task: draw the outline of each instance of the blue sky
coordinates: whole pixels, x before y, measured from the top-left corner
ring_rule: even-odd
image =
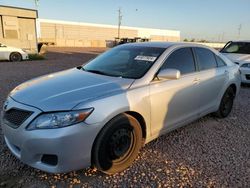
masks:
[[[117,24],[117,11],[120,6],[122,8],[123,18],[122,25],[131,26],[180,30],[182,38],[190,38],[213,40],[229,40],[238,39],[238,29],[240,24],[242,24],[240,39],[250,39],[250,0],[125,0],[53,0],[40,0],[38,8],[40,18],[66,20],[70,21],[89,22],[107,24]],[[35,4],[33,0],[0,0],[0,5],[19,6],[29,8],[35,8]]]

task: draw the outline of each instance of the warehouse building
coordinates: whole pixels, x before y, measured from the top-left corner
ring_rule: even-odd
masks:
[[[56,46],[82,47],[106,47],[109,42],[114,40],[117,36],[118,30],[117,26],[113,25],[96,24],[88,23],[84,23],[63,21],[42,19],[38,19],[39,26],[38,33],[39,42],[43,42],[53,44]],[[180,41],[180,31],[168,30],[154,29],[144,28],[130,27],[122,26],[120,32],[121,38],[133,38],[137,37],[150,39],[152,41]]]
[[[42,19],[38,19],[38,14],[37,10],[5,6],[0,5],[0,42],[10,46],[22,48],[33,52],[37,52],[37,43],[46,43],[61,47],[107,47],[110,42],[115,40],[118,34],[118,27],[114,25],[95,24],[89,23],[73,22]],[[122,26],[120,32],[121,38],[133,38],[137,37],[150,39],[150,41],[180,41],[180,31],[144,28],[130,27]]]
[[[37,50],[37,41],[36,24],[36,20],[38,16],[38,14],[36,10],[27,9],[14,7],[4,6],[0,6],[0,43],[3,43],[9,46],[17,47],[26,49],[32,51],[36,52]]]

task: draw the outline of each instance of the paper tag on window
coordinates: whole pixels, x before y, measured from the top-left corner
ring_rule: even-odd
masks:
[[[142,61],[154,62],[157,58],[158,57],[148,56],[144,56],[140,55],[136,57],[135,56],[135,60]]]

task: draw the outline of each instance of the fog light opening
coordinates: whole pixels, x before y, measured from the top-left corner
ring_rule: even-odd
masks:
[[[55,155],[50,155],[46,154],[42,156],[41,161],[43,163],[48,164],[46,165],[56,166],[58,162],[58,157]]]
[[[18,152],[22,151],[21,150],[18,146],[14,145],[13,145]]]

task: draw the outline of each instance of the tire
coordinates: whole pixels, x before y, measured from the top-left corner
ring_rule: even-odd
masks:
[[[16,52],[12,52],[10,55],[10,61],[13,62],[18,62],[22,61],[22,55],[20,53]]]
[[[235,95],[235,93],[232,87],[229,87],[224,94],[221,100],[219,108],[217,112],[215,112],[215,115],[219,118],[225,118],[231,113],[234,101]]]
[[[143,143],[142,132],[141,127],[138,121],[133,117],[129,115],[125,114],[121,114],[113,119],[108,123],[106,124],[97,137],[92,152],[92,165],[104,173],[109,175],[117,173],[122,171],[128,168],[133,162],[136,158]]]

